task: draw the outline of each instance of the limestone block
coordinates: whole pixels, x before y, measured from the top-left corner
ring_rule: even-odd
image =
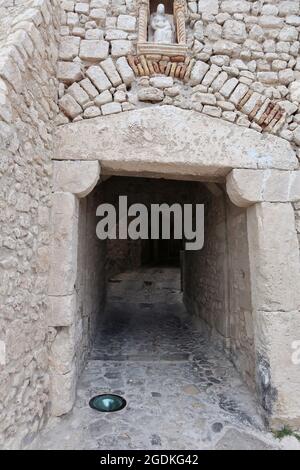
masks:
[[[205,105],[212,105],[212,106],[216,105],[216,98],[214,94],[197,92],[192,95],[192,99],[193,101],[197,101]]]
[[[136,27],[136,17],[128,15],[126,15],[120,14],[117,20],[117,28],[118,28],[125,31],[131,32],[135,31]]]
[[[174,82],[172,77],[162,76],[158,76],[150,78],[150,85],[157,88],[165,88],[172,87]]]
[[[231,41],[238,43],[242,43],[246,40],[247,36],[246,28],[245,24],[241,21],[231,20],[226,20],[223,29],[223,34],[225,39]]]
[[[295,202],[300,199],[300,171],[259,170],[252,170],[234,169],[227,177],[227,189],[229,196],[233,203],[240,207],[247,207],[256,202]]]
[[[229,101],[233,103],[237,106],[241,100],[246,94],[248,92],[249,88],[247,85],[243,84],[239,84],[235,89],[231,95],[229,99]]]
[[[84,197],[91,192],[99,180],[100,174],[100,166],[98,161],[92,161],[88,162],[84,161],[67,161],[63,162],[59,161],[53,161],[53,190],[57,192],[64,192],[73,194],[80,198]]]
[[[219,91],[223,86],[227,80],[228,79],[228,75],[227,72],[223,71],[217,77],[212,83],[211,86],[214,91],[215,92]]]
[[[258,72],[257,75],[258,81],[261,81],[262,83],[269,84],[273,84],[273,85],[278,83],[278,74],[277,72],[265,71],[263,72]]]
[[[69,61],[67,60],[72,60],[77,56],[78,56],[80,41],[80,37],[71,36],[61,37],[61,39],[59,51],[59,59]]]
[[[91,106],[85,109],[83,114],[84,118],[88,119],[97,117],[101,115],[101,111],[100,111],[99,107],[95,106]]]
[[[81,59],[86,60],[92,62],[97,62],[100,60],[106,59],[108,57],[109,43],[103,40],[82,40],[80,45],[80,49],[79,56]]]
[[[58,62],[58,67],[57,76],[58,80],[68,84],[81,80],[83,77],[81,69],[80,64],[75,62],[64,62],[60,61],[62,62]]]
[[[111,53],[112,57],[118,57],[125,56],[131,53],[132,51],[132,45],[131,41],[127,40],[114,40],[110,42],[112,46]]]
[[[205,105],[203,108],[203,113],[213,117],[221,117],[222,112],[221,108],[215,106],[209,105]]]
[[[262,190],[264,179],[264,172],[257,170],[243,170],[235,169],[227,176],[226,181],[226,187],[229,197],[233,203],[239,207],[248,207],[257,202],[263,201]]]
[[[250,259],[252,295],[252,301],[254,309],[269,312],[287,312],[298,309],[300,305],[299,291],[300,279],[300,272],[299,249],[295,224],[295,218],[293,208],[290,203],[273,203],[263,202],[254,205],[247,209],[248,238]]]
[[[79,82],[81,87],[84,89],[91,99],[93,99],[97,96],[99,92],[98,91],[94,86],[91,81],[87,78],[86,78]]]
[[[291,172],[283,172],[274,170],[264,172],[264,181],[262,191],[263,200],[270,202],[289,202],[290,181],[291,177]]]
[[[107,103],[112,102],[113,98],[112,99],[112,95],[109,90],[105,90],[95,98],[95,103],[97,106],[101,106]]]
[[[300,317],[298,311],[280,312],[274,312],[256,311],[254,324],[255,326],[255,339],[257,351],[257,369],[258,383],[260,390],[261,400],[266,411],[268,412],[269,424],[272,428],[277,428],[281,427],[288,422],[291,427],[299,428],[300,422],[300,396],[299,392],[300,384],[299,364],[292,358],[295,354],[295,350],[292,346],[300,339]]]
[[[72,408],[74,404],[75,399],[76,385],[76,378],[77,380],[75,364],[72,369],[69,373],[65,374],[61,374],[55,373],[55,371],[51,373],[51,391],[50,395],[51,411],[52,416],[60,416],[69,412]]]
[[[190,84],[193,86],[201,83],[202,80],[209,69],[209,65],[204,62],[200,61],[196,61],[196,62],[191,72],[190,77]]]
[[[66,125],[56,129],[55,142],[56,158],[62,160],[74,159],[79,160],[100,160],[108,170],[116,169],[136,172],[143,171],[162,174],[199,175],[216,177],[227,175],[232,168],[246,168],[259,169],[272,168],[286,170],[292,170],[298,167],[298,161],[293,150],[288,142],[274,135],[260,134],[255,130],[243,128],[221,120],[215,120],[191,110],[180,109],[175,106],[148,107],[127,112],[126,119],[121,115],[108,116]],[[141,133],[140,128],[147,129],[147,133]],[[173,150],[171,155],[169,150],[171,146]],[[139,139],[135,138],[138,131]],[[101,138],[101,146],[98,145]]]
[[[236,56],[238,55],[240,51],[240,47],[235,43],[227,40],[219,40],[214,43],[213,48],[214,53],[216,54],[232,56]]]
[[[103,71],[99,66],[91,66],[86,72],[86,74],[91,81],[100,92],[101,92],[112,87],[112,85]]]
[[[73,323],[71,326],[61,327],[57,330],[57,334],[51,344],[49,356],[49,362],[51,370],[55,371],[56,374],[66,374],[71,372],[74,361],[75,351],[76,345],[75,330],[75,326]]]
[[[125,31],[115,29],[111,29],[106,32],[105,38],[107,41],[116,40],[127,39],[128,37],[128,33]]]
[[[57,192],[52,194],[52,212],[51,235],[51,261],[49,279],[49,295],[69,295],[73,293],[77,272],[77,256],[78,234],[78,199],[73,194],[61,192]]]
[[[283,1],[279,2],[278,8],[279,10],[279,15],[282,16],[295,15],[299,14],[299,7],[300,9],[299,2],[296,0],[285,0],[287,1]]]
[[[76,3],[75,8],[75,12],[81,14],[88,15],[89,11],[89,7],[90,8],[88,3]]]
[[[215,15],[218,14],[219,7],[218,2],[218,0],[199,0],[198,3],[198,12],[200,13],[211,14]]]
[[[74,321],[76,310],[76,293],[74,290],[73,293],[69,295],[59,296],[49,296],[49,305],[50,303],[49,313],[47,317],[47,325],[53,327],[57,327],[70,326]]]
[[[286,68],[288,69],[282,70],[280,70],[278,74],[279,80],[279,82],[283,84],[283,85],[287,85],[294,81],[294,74],[293,70]]]
[[[129,65],[125,57],[121,57],[117,59],[116,63],[116,67],[118,71],[122,78],[123,82],[127,85],[131,85],[135,78],[134,72],[133,71]]]
[[[264,101],[265,99],[263,96],[256,92],[254,92],[243,106],[242,109],[244,113],[248,115],[249,114],[253,111],[255,107],[259,102],[260,101]]]
[[[226,0],[221,2],[221,11],[226,12],[231,14],[240,13],[248,13],[250,10],[251,3],[245,0]]]
[[[220,72],[221,71],[220,67],[216,66],[217,65],[212,64],[209,70],[206,74],[203,80],[202,79],[202,84],[205,86],[210,86],[211,84],[216,78]]]
[[[159,102],[163,100],[164,96],[164,95],[163,91],[157,88],[151,87],[142,87],[138,92],[138,98],[141,102],[142,101]]]
[[[76,82],[75,82],[68,88],[67,93],[71,95],[77,102],[81,107],[89,101],[89,96],[83,88]]]
[[[100,63],[101,68],[102,68],[109,79],[113,85],[114,86],[116,87],[122,83],[122,80],[111,58],[108,58]]]
[[[111,102],[113,103],[107,103],[101,106],[101,110],[103,115],[113,114],[120,113],[122,110],[121,104],[116,102]]]
[[[107,15],[106,10],[105,8],[95,8],[90,10],[90,19],[95,20],[98,24],[99,25],[103,27],[105,25],[106,15]]]
[[[72,119],[73,119],[77,116],[82,113],[82,109],[81,107],[75,100],[71,95],[65,94],[59,101],[59,105],[64,114]]]
[[[233,77],[226,81],[220,90],[220,93],[226,98],[228,98],[237,86],[238,84],[239,83],[237,78]]]
[[[292,42],[297,40],[298,38],[298,33],[297,29],[293,26],[284,26],[280,31],[279,36],[279,40],[282,41],[287,41]]]
[[[117,102],[121,103],[125,102],[127,98],[127,94],[122,90],[117,90],[114,95],[114,101]]]
[[[85,30],[84,37],[87,40],[103,40],[104,38],[104,34],[102,29],[94,28],[96,29],[90,29],[86,31]],[[74,31],[73,29],[73,33],[74,35]]]
[[[292,102],[300,103],[300,81],[298,80],[292,83],[291,84],[289,88],[290,94],[290,98]]]

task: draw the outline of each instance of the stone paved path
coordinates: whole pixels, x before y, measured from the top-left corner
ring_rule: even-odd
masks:
[[[260,449],[279,448],[279,442],[263,430],[263,425],[251,395],[240,379],[238,374],[223,352],[216,349],[212,343],[201,337],[180,302],[179,276],[174,275],[174,269],[153,269],[116,276],[110,284],[109,299],[106,315],[89,360],[80,380],[75,407],[71,413],[61,418],[52,419],[35,444],[33,448],[48,449]],[[127,399],[127,405],[122,411],[114,413],[100,413],[88,407],[88,402],[92,396],[106,392],[119,393]]]

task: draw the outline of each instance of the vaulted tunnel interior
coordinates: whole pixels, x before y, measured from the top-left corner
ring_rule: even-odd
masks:
[[[264,425],[255,391],[255,352],[248,239],[247,212],[231,203],[226,192],[225,185],[208,182],[173,180],[158,178],[104,175],[88,196],[77,199],[79,210],[76,214],[77,268],[75,287],[74,318],[71,325],[59,328],[52,347],[52,357],[63,367],[52,375],[52,415],[63,417],[56,426],[43,433],[38,448],[48,448],[50,440],[58,448],[120,448],[120,439],[129,449],[133,442],[135,447],[196,448],[206,442],[212,432],[219,432],[227,425],[250,426],[261,430]],[[126,197],[128,232],[142,204],[147,210],[145,222],[151,230],[153,223],[151,215],[154,204],[165,204],[171,209],[177,203],[185,214],[186,205],[202,205],[204,209],[204,243],[201,249],[187,250],[187,240],[174,239],[172,231],[177,226],[171,212],[171,239],[164,239],[162,227],[156,239],[134,237],[102,240],[97,236],[100,221],[104,220],[109,207],[116,208],[116,217],[108,232],[119,234],[123,219],[119,219],[120,199]],[[105,417],[88,407],[92,397],[108,393],[120,395],[127,400],[127,406],[119,412]],[[137,232],[143,233],[141,226],[135,222]],[[73,368],[68,373],[67,359]],[[195,210],[192,229],[195,229]],[[106,208],[100,215],[99,207]],[[72,435],[72,444],[67,440]]]
[[[225,350],[248,385],[254,389],[254,352],[246,220],[245,210],[235,207],[229,200],[223,187],[199,182],[112,176],[99,183],[90,195],[80,200],[78,246],[78,269],[76,285],[77,299],[77,375],[79,376],[88,358],[103,360],[130,359],[138,360],[183,359],[193,352],[180,340],[182,319],[187,317],[192,322],[194,334],[200,339],[207,336],[219,349]],[[150,205],[157,204],[204,204],[204,245],[201,250],[191,251],[184,250],[184,241],[172,238],[174,221],[171,217],[171,240],[163,240],[161,234],[158,240],[144,239],[99,240],[96,235],[96,226],[101,218],[96,216],[97,207],[104,203],[112,204],[116,209],[118,230],[118,212],[119,196],[126,196],[128,207],[134,204],[144,204],[149,210],[148,226],[151,230]],[[178,325],[178,330],[172,330],[173,321]],[[135,218],[129,216],[128,223]]]

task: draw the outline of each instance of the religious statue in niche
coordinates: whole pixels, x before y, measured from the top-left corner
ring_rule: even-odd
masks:
[[[138,26],[138,34],[137,51],[139,55],[156,54],[162,54],[168,56],[186,55],[187,51],[185,22],[186,8],[186,4],[185,0],[174,0],[172,3],[172,14],[166,13],[166,9],[164,4],[160,3],[152,14],[150,14],[150,7],[149,0],[140,0]]]
[[[162,3],[157,6],[157,11],[151,15],[150,19],[149,32],[149,39],[153,38],[153,43],[159,43],[170,44],[174,43],[174,34],[175,30],[172,15],[166,15],[165,11],[165,7]]]

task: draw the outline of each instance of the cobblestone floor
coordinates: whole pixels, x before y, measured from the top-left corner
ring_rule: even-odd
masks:
[[[172,269],[153,269],[116,276],[110,284],[109,301],[105,318],[91,354],[78,386],[76,403],[72,412],[61,418],[52,419],[35,444],[33,448],[46,449],[253,449],[279,448],[280,444],[271,434],[265,432],[255,402],[234,368],[223,352],[217,350],[212,343],[201,337],[182,306],[178,274]],[[127,401],[127,406],[121,411],[114,413],[99,413],[88,406],[91,396],[107,392],[121,394]]]

